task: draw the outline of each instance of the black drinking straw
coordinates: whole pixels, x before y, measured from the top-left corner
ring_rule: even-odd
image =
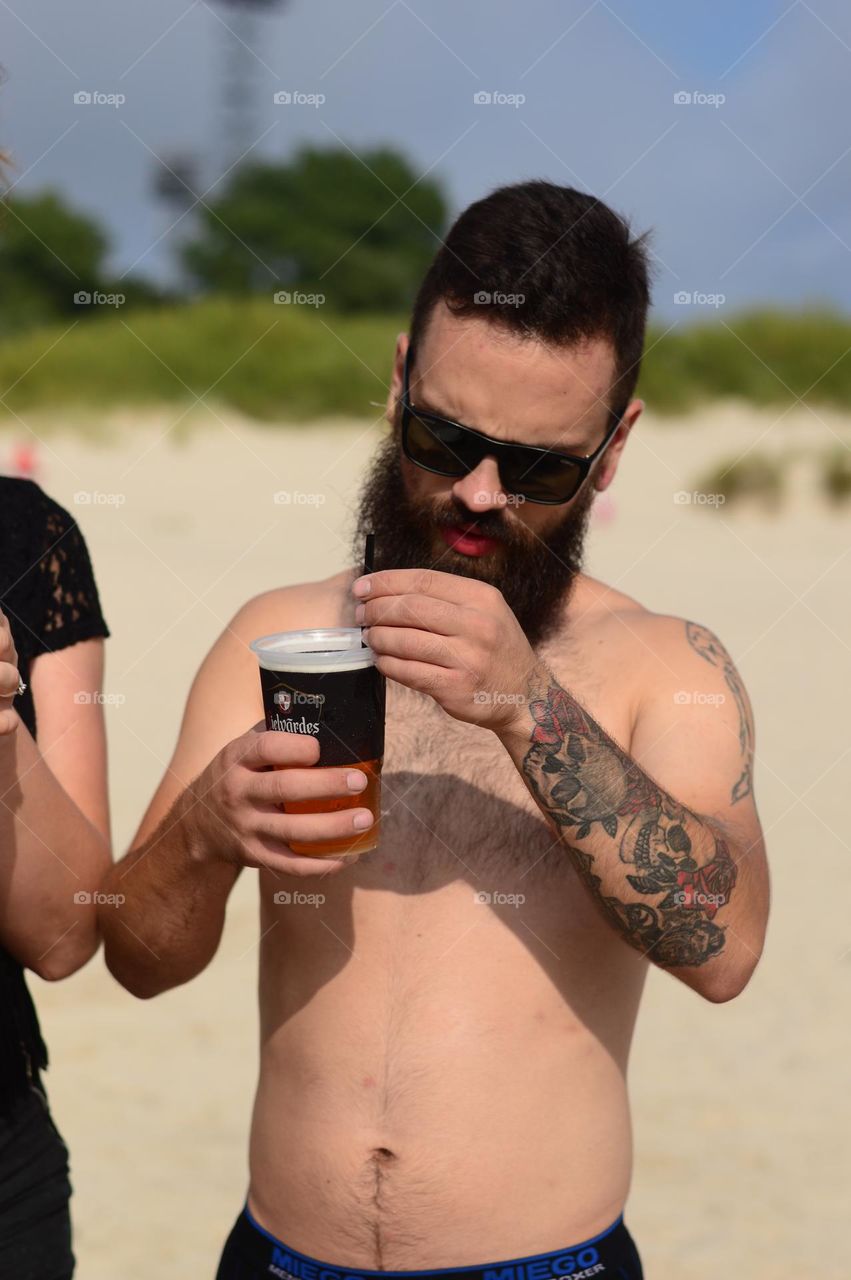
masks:
[[[375,533],[367,533],[365,540],[365,546],[363,564],[363,574],[366,575],[373,573],[374,560],[375,540]],[[363,638],[363,627],[361,627],[361,639],[363,647],[367,647],[367,643]]]

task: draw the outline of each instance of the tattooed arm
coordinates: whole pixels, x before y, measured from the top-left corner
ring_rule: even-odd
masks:
[[[353,582],[352,591],[363,602],[356,611],[383,675],[431,695],[450,716],[491,729],[502,741],[542,811],[560,837],[583,882],[615,929],[637,950],[712,1001],[730,1000],[745,987],[762,950],[767,913],[768,881],[764,849],[750,783],[753,729],[747,695],[729,656],[715,635],[696,624],[635,608],[624,625],[631,638],[614,661],[629,664],[632,688],[642,690],[627,749],[612,739],[571,693],[568,677],[561,681],[537,656],[501,593],[489,584],[430,569],[380,571]]]
[[[511,727],[498,733],[540,808],[562,838],[579,876],[614,928],[629,944],[713,1002],[732,998],[744,988],[759,958],[764,938],[769,893],[764,848],[752,796],[753,723],[747,695],[730,658],[715,635],[693,623],[650,615],[656,630],[650,649],[655,665],[635,721],[629,753],[610,736],[543,663],[536,664],[528,678],[522,713]]]

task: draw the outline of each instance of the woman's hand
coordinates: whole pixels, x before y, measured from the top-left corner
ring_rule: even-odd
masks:
[[[18,693],[20,677],[18,667],[18,657],[8,620],[0,608],[0,738],[14,734],[20,720],[13,706],[13,699]]]

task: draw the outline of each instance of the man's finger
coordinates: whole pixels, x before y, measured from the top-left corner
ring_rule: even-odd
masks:
[[[370,648],[378,655],[391,655],[399,658],[428,664],[446,669],[454,669],[458,664],[458,657],[455,648],[443,637],[435,636],[428,632],[399,626],[372,626],[364,636]]]
[[[376,665],[383,675],[396,682],[423,693],[431,695],[439,688],[446,678],[445,670],[426,663],[405,660],[395,657],[381,654],[378,658]]]
[[[414,593],[394,596],[382,596],[364,601],[364,615],[362,621],[364,626],[384,625],[389,626],[403,626],[421,629],[436,635],[455,636],[463,633],[463,614],[460,607],[433,597]]]
[[[253,736],[239,758],[240,763],[249,768],[296,766],[307,767],[317,764],[319,757],[319,748],[316,738],[308,734],[291,733],[283,731],[264,731]]]
[[[370,599],[380,596],[392,596],[413,593],[431,597],[458,605],[469,605],[480,597],[495,590],[490,585],[473,579],[432,569],[400,569],[376,572],[358,578],[353,584],[352,589],[358,599]]]

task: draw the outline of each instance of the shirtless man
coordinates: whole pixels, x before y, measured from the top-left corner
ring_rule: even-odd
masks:
[[[327,580],[276,589],[247,602],[211,648],[193,683],[174,756],[130,849],[105,886],[125,896],[120,912],[105,907],[102,922],[110,971],[137,997],[151,997],[200,973],[217,950],[229,894],[243,866],[259,869],[261,1064],[251,1134],[248,1200],[225,1246],[218,1277],[294,1276],[308,1280],[441,1269],[477,1280],[547,1280],[558,1275],[640,1278],[639,1255],[622,1218],[632,1170],[626,1063],[645,976],[654,963],[713,1003],[737,996],[762,952],[768,893],[765,855],[750,782],[754,734],[748,697],[723,645],[704,625],[657,613],[579,570],[582,539],[594,494],[608,488],[643,404],[634,397],[648,298],[645,248],[616,214],[589,196],[544,182],[500,189],[462,213],[425,277],[407,336],[399,335],[386,411],[394,431],[378,454],[361,499],[356,547],[365,528],[377,532],[377,570],[364,582],[352,566]],[[264,729],[257,664],[247,644],[263,633],[362,623],[388,683],[381,830],[379,847],[354,859],[295,856],[287,842],[343,838],[369,810],[287,817],[282,801],[347,792],[354,770],[317,771],[314,739]],[[276,892],[298,888],[323,894],[322,906],[275,902]],[[524,304],[501,304],[500,295],[523,292]]]

